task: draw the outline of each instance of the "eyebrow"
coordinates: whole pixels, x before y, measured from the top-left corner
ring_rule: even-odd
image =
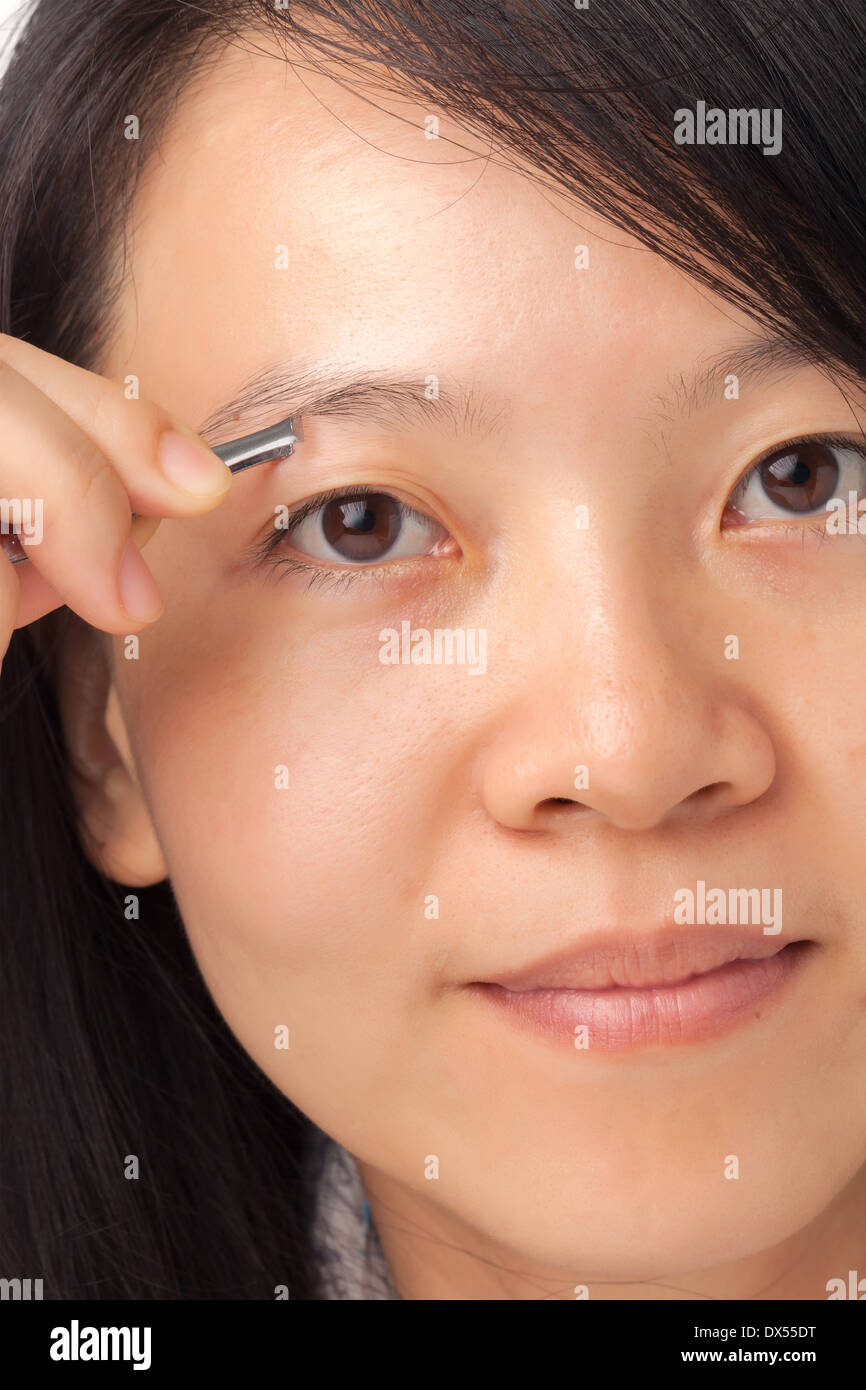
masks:
[[[212,410],[197,430],[208,444],[239,435],[238,423],[261,420],[262,428],[284,416],[322,416],[375,425],[386,430],[432,427],[485,438],[501,433],[511,417],[510,410],[482,396],[474,385],[444,387],[435,376],[383,370],[358,372],[344,365],[323,363],[314,367],[282,363],[264,368],[246,380],[231,399]],[[706,360],[655,398],[660,415],[687,417],[720,400],[727,377],[735,374],[740,385],[787,377],[809,366],[827,369],[828,364],[796,344],[777,336],[755,337]]]
[[[756,385],[769,380],[780,380],[792,376],[807,367],[816,367],[827,372],[830,366],[828,362],[793,342],[774,335],[765,337],[753,337],[704,361],[688,375],[682,375],[678,382],[671,384],[667,393],[656,398],[660,413],[668,417],[675,415],[686,417],[705,409],[723,398],[723,389],[729,376],[736,376],[738,385]]]
[[[383,371],[358,372],[338,365],[320,364],[315,367],[281,364],[265,368],[247,380],[232,398],[212,411],[197,430],[207,443],[216,443],[232,428],[237,436],[239,422],[272,415],[274,424],[282,411],[283,415],[334,417],[355,422],[373,424],[387,430],[427,426],[485,438],[501,432],[510,412],[480,395],[475,385],[444,387],[433,373],[425,375]]]

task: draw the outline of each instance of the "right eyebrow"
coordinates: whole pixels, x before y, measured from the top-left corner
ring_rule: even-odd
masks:
[[[242,385],[236,394],[209,414],[197,432],[209,443],[216,443],[231,428],[237,436],[239,422],[272,416],[275,424],[281,411],[285,416],[328,416],[377,425],[386,430],[430,426],[486,437],[502,430],[508,412],[480,394],[474,386],[442,387],[437,378],[387,370],[359,372],[337,365],[306,366],[295,364],[280,364],[262,369]]]

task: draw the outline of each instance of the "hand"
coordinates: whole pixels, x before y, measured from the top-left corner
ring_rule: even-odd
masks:
[[[0,498],[20,502],[35,543],[21,537],[28,564],[12,564],[6,554],[0,553],[0,661],[5,654],[12,632],[64,604],[93,626],[114,634],[134,632],[160,615],[163,606],[156,584],[138,549],[152,536],[162,516],[185,517],[206,513],[224,499],[230,489],[231,471],[194,433],[151,401],[127,399],[122,386],[8,335],[0,334]],[[8,535],[0,535],[1,552],[19,544]]]

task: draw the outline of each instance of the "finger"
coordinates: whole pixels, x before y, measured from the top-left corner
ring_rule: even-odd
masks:
[[[4,578],[7,569],[17,581],[17,612],[13,626],[17,629],[25,626],[64,605],[65,600],[52,586],[36,566],[17,567],[0,563],[0,577]],[[154,534],[160,523],[160,518],[137,517],[132,520],[131,535],[140,550]],[[4,589],[0,588],[0,606],[4,601]],[[5,608],[0,607],[0,612],[7,612]],[[2,620],[0,620],[0,632],[2,632]]]
[[[27,513],[29,534],[20,535],[30,563],[15,570],[35,568],[65,604],[91,624],[111,633],[126,632],[155,618],[162,609],[156,585],[134,542],[130,545],[131,525],[130,502],[123,483],[105,456],[79,427],[32,383],[7,364],[0,371],[0,476],[5,500],[16,502],[21,519]],[[23,588],[33,583],[29,576],[20,580]]]
[[[123,387],[97,374],[76,366],[21,340],[0,333],[0,407],[2,411],[2,382],[9,368],[25,378],[66,414],[106,457],[124,482],[130,501],[130,509],[138,513],[180,517],[202,514],[217,505],[229,492],[232,475],[226,464],[187,426],[147,399],[127,399]]]

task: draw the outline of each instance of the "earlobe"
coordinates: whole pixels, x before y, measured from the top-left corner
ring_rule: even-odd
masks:
[[[120,705],[112,678],[110,653],[106,636],[78,622],[67,635],[58,676],[58,697],[70,763],[70,780],[76,800],[82,845],[94,866],[108,878],[132,887],[141,887],[162,881],[169,874],[139,782]]]

